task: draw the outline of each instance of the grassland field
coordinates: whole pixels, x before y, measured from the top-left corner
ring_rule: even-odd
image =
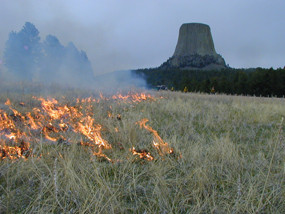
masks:
[[[103,154],[113,161],[109,161],[103,156],[93,155],[97,147],[80,146],[78,142],[89,140],[80,133],[68,130],[63,133],[64,140],[50,141],[43,136],[41,131],[31,131],[21,125],[21,130],[38,139],[34,141],[31,137],[29,155],[12,160],[8,158],[0,159],[0,213],[285,213],[285,126],[283,120],[285,116],[285,99],[201,94],[197,93],[165,92],[144,92],[154,97],[140,102],[128,102],[111,99],[103,99],[99,102],[83,103],[78,104],[77,98],[87,97],[84,91],[73,91],[53,92],[41,94],[35,91],[30,93],[24,90],[2,90],[0,94],[0,109],[10,115],[14,112],[5,103],[8,97],[12,107],[23,115],[36,107],[41,109],[41,103],[32,96],[53,97],[58,101],[58,105],[75,106],[83,115],[87,112],[96,124],[100,124],[102,137],[113,148],[104,150]],[[154,134],[148,130],[140,127],[137,122],[145,118],[149,119],[147,125],[157,132],[161,139],[173,149],[173,154],[162,154],[153,146]],[[152,155],[153,161],[131,153],[133,146],[139,151],[148,151]],[[2,129],[0,140],[2,145],[12,143],[4,137]],[[59,134],[55,133],[49,135],[55,137]]]

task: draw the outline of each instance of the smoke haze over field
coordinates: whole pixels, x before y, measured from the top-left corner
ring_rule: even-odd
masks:
[[[216,50],[222,55],[231,67],[284,67],[285,43],[284,15],[285,1],[281,0],[270,1],[262,0],[244,1],[246,0],[196,1],[183,0],[179,1],[165,0],[149,1],[117,0],[95,1],[87,0],[81,1],[71,0],[67,1],[61,0],[38,1],[30,0],[1,0],[0,15],[2,22],[0,34],[0,70],[3,66],[3,51],[10,31],[20,31],[25,22],[31,22],[36,26],[40,33],[41,38],[45,38],[49,34],[55,35],[65,47],[71,41],[79,49],[85,51],[92,65],[95,75],[114,71],[150,67],[157,67],[173,54],[177,40],[179,27],[182,23],[199,22],[208,24],[211,28]]]

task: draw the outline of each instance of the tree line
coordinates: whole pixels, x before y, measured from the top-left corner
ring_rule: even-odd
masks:
[[[39,81],[65,83],[76,84],[82,82],[90,81],[93,77],[93,71],[89,60],[86,53],[77,49],[75,45],[71,42],[66,46],[62,45],[57,37],[53,35],[47,35],[45,39],[42,42],[38,30],[31,22],[26,22],[22,29],[18,32],[12,31],[9,35],[9,37],[5,45],[5,48],[3,56],[4,60],[4,64],[10,77],[15,80],[23,80],[30,81],[34,80]]]
[[[140,69],[133,72],[144,78],[150,88],[154,88],[158,85],[166,85],[169,89],[181,91],[215,93],[219,93],[243,95],[262,96],[272,96],[283,97],[285,94],[285,67],[276,69],[270,68],[235,69],[231,68],[220,70],[213,70],[209,71],[201,70],[192,70],[170,69],[161,69],[157,68],[149,69]]]

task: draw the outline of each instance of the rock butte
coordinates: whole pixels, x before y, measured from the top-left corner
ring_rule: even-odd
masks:
[[[172,57],[160,66],[160,68],[165,69],[171,68],[194,69],[202,69],[204,70],[219,69],[227,68],[226,67],[225,61],[222,56],[216,53],[212,37],[210,28],[208,25],[199,23],[187,23],[189,24],[184,24],[180,27],[178,40],[175,51]]]

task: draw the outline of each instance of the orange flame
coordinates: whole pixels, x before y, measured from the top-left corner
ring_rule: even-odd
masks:
[[[137,122],[140,126],[141,129],[142,127],[151,132],[152,132],[153,136],[153,145],[157,150],[159,154],[159,155],[164,156],[166,154],[172,154],[174,152],[173,148],[170,148],[168,144],[169,143],[164,142],[160,136],[159,137],[158,132],[151,127],[145,124],[149,121],[147,118],[142,119],[142,120]]]
[[[144,159],[150,161],[154,160],[154,157],[146,150],[136,150],[135,147],[133,147],[129,150],[131,151],[133,155],[138,155],[140,159]]]
[[[10,106],[11,106],[11,103],[9,99],[7,99],[7,102],[6,100],[5,105]]]
[[[102,127],[100,127],[102,126],[97,124],[93,125],[94,119],[89,116],[88,115],[85,119],[84,117],[85,123],[86,124],[82,124],[83,121],[78,123],[78,128],[80,132],[84,135],[90,140],[100,147],[102,147],[105,149],[110,149],[112,148],[110,144],[101,137],[101,135],[100,131]]]
[[[66,140],[65,136],[67,131],[82,134],[83,139],[80,144],[91,149],[93,156],[101,157],[111,162],[113,162],[111,158],[104,154],[104,150],[112,149],[112,145],[102,137],[102,126],[94,121],[94,103],[99,103],[102,99],[105,102],[111,101],[129,103],[133,106],[133,103],[138,103],[145,100],[155,100],[152,96],[141,93],[133,94],[129,93],[125,95],[117,94],[111,97],[105,97],[101,93],[99,99],[97,99],[90,97],[82,99],[76,99],[76,106],[61,105],[55,98],[48,99],[33,97],[35,99],[41,102],[41,107],[37,108],[33,108],[31,112],[22,113],[12,107],[10,99],[8,99],[5,103],[13,113],[9,114],[0,109],[0,160],[5,158],[15,160],[13,159],[23,158],[25,159],[32,154],[32,149],[30,145],[34,145],[41,141],[42,137],[49,141],[59,143]],[[133,147],[131,151],[134,155],[138,155],[140,158],[148,160],[154,160],[153,156],[145,150],[137,150]],[[112,115],[112,112],[108,112],[109,116],[118,120],[122,120],[121,114]],[[113,132],[119,132],[119,128],[115,127]],[[162,147],[165,145],[161,141],[158,146]],[[27,106],[23,103],[19,103],[20,106]],[[112,106],[109,107],[112,111]]]
[[[26,115],[28,119],[29,119],[27,123],[30,125],[31,129],[35,130],[40,128],[41,127],[37,125],[34,120],[30,112],[29,111]]]
[[[23,158],[26,159],[29,155],[30,148],[30,144],[23,141],[22,141],[19,146],[8,146],[2,143],[2,146],[0,143],[0,159],[9,159],[14,160],[19,158]]]

